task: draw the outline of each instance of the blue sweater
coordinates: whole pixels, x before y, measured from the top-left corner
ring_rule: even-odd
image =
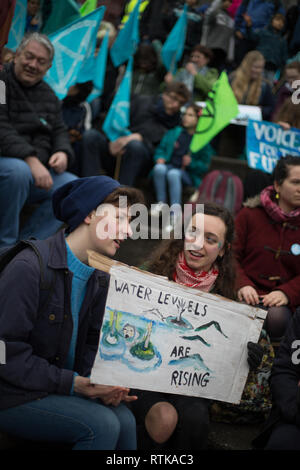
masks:
[[[75,256],[69,247],[66,241],[67,253],[67,262],[69,270],[73,273],[72,283],[71,298],[71,311],[73,323],[73,329],[71,341],[68,355],[67,360],[65,364],[65,368],[68,369],[73,370],[74,361],[75,357],[75,351],[77,339],[78,327],[79,314],[83,300],[85,296],[87,284],[89,279],[94,272],[94,268],[84,264]]]

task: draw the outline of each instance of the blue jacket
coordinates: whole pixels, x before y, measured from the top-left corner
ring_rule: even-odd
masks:
[[[54,270],[56,275],[55,287],[48,305],[39,312],[40,282],[40,271],[38,258],[31,248],[25,249],[14,258],[2,272],[0,286],[0,340],[6,343],[6,365],[0,365],[0,409],[4,409],[53,394],[70,395],[74,372],[83,376],[89,376],[97,350],[100,329],[103,317],[108,287],[108,274],[95,270],[88,283],[86,293],[79,316],[79,325],[75,356],[74,371],[64,369],[72,334],[71,293],[72,274],[68,269],[64,232],[61,231],[44,241],[44,250],[50,244],[48,267]]]
[[[282,4],[282,0],[275,1],[277,0],[251,0],[247,1],[243,0],[236,14],[235,21],[235,30],[240,32],[244,35],[246,35],[246,23],[243,16],[246,12],[251,17],[252,21],[252,29],[256,31],[261,29],[268,25],[272,16],[274,15],[275,11],[279,13],[286,14]],[[276,8],[277,2],[279,8]]]

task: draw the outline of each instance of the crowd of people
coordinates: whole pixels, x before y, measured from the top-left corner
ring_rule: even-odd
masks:
[[[5,100],[0,106],[0,299],[0,339],[6,343],[6,364],[0,366],[0,431],[34,440],[67,443],[74,449],[111,450],[157,449],[200,450],[206,447],[212,403],[205,399],[92,384],[89,379],[96,352],[108,287],[108,275],[88,266],[87,249],[113,257],[124,240],[131,235],[129,207],[137,202],[149,204],[142,184],[150,184],[153,191],[152,217],[158,216],[166,204],[182,206],[184,186],[196,190],[210,169],[212,160],[222,139],[230,142],[228,158],[245,155],[245,126],[229,125],[198,152],[190,152],[190,145],[202,112],[199,102],[204,101],[223,70],[227,72],[230,85],[238,103],[260,107],[263,120],[276,122],[285,130],[300,127],[298,105],[291,99],[300,79],[300,59],[298,55],[300,32],[299,2],[287,9],[281,0],[214,0],[206,4],[194,0],[141,2],[140,21],[140,43],[135,54],[131,88],[129,134],[111,141],[101,128],[124,72],[124,66],[114,67],[109,55],[102,95],[92,101],[87,100],[93,88],[93,82],[75,83],[61,101],[43,79],[53,63],[54,47],[43,31],[47,2],[28,0],[26,32],[15,52],[2,47],[0,79],[5,85]],[[300,449],[299,360],[291,361],[299,331],[300,289],[300,157],[286,156],[279,159],[272,175],[267,176],[253,198],[246,200],[236,215],[215,202],[204,202],[204,215],[193,209],[190,224],[197,227],[197,217],[204,216],[203,246],[191,251],[186,245],[195,234],[188,233],[180,240],[174,239],[175,213],[171,212],[169,230],[170,236],[145,263],[144,268],[177,283],[265,309],[267,313],[259,343],[247,343],[251,380],[256,380],[267,350],[269,354],[265,385],[268,404],[261,420],[266,427],[253,445],[270,449]],[[188,23],[184,53],[175,73],[166,70],[160,55],[163,44],[186,4]],[[108,30],[110,48],[137,1],[119,1],[119,15],[115,22],[109,21],[109,8],[97,35],[97,49]],[[98,209],[111,204],[116,210],[108,215],[118,228],[118,238],[99,237],[97,226],[102,216]],[[51,298],[44,302],[42,277],[53,286]],[[21,221],[22,210],[30,204],[30,216]],[[129,206],[119,206],[120,196],[126,196]],[[243,413],[243,399],[234,411]],[[255,395],[252,400],[258,410],[260,403]],[[35,238],[24,246],[19,241]]]

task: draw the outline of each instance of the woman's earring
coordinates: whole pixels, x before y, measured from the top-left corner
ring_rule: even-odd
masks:
[[[277,192],[275,196],[276,199],[279,200],[280,196],[278,192]]]

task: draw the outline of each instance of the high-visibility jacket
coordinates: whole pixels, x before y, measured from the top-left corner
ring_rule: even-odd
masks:
[[[131,13],[134,9],[138,0],[130,0],[125,7],[125,13],[121,21],[121,24],[124,25],[127,21],[128,20]],[[142,0],[140,4],[139,10],[140,16],[141,16],[150,2],[150,0]]]

